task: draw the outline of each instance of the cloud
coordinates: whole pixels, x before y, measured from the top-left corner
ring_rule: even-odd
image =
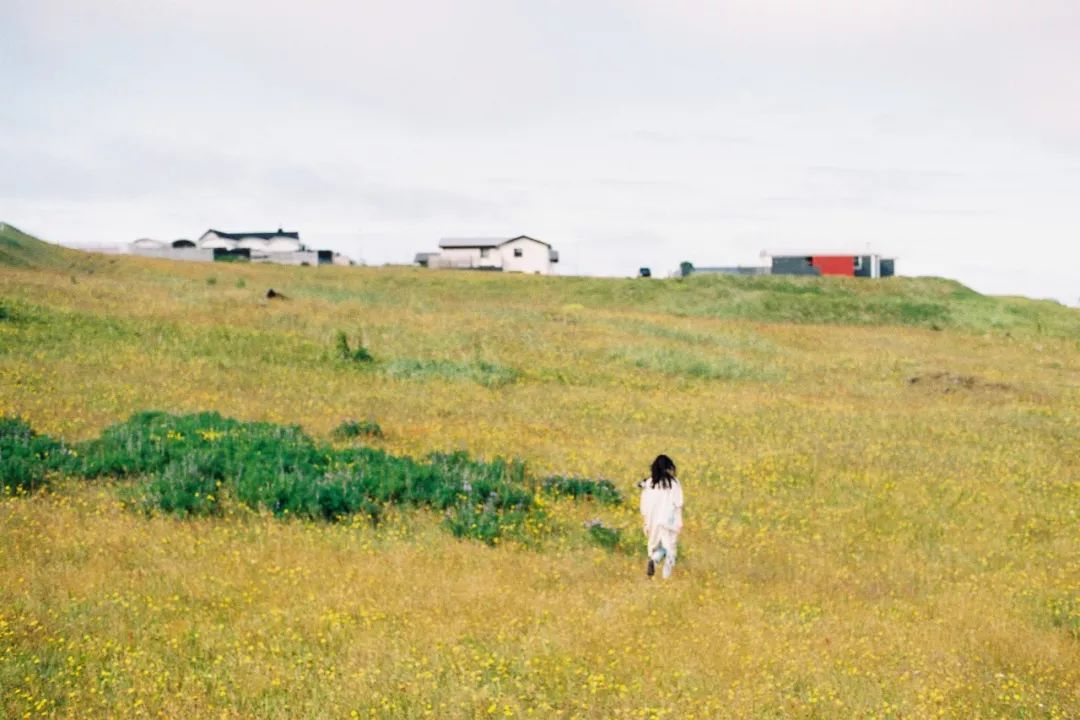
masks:
[[[591,73],[571,68],[566,52],[552,52],[552,44],[566,28],[545,26],[540,10],[497,0],[367,0],[361,3],[314,1],[302,4],[245,0],[161,0],[148,4],[106,0],[89,3],[42,0],[22,5],[22,28],[40,55],[54,54],[58,62],[71,62],[88,46],[123,47],[101,68],[105,74],[130,75],[140,87],[159,82],[171,83],[185,74],[185,62],[205,65],[209,96],[228,97],[230,85],[251,88],[260,106],[286,113],[297,101],[343,100],[415,125],[472,126],[477,124],[524,123],[547,112],[553,102],[573,102],[575,86],[564,79],[575,71],[583,81]],[[159,72],[158,78],[148,77],[136,63]],[[211,72],[216,63],[222,74]]]
[[[907,201],[916,198],[925,201],[950,190],[965,178],[963,173],[951,170],[892,168],[868,168],[833,166],[812,166],[806,169],[804,186],[808,198],[821,199],[854,198],[863,203],[887,203],[901,199]]]

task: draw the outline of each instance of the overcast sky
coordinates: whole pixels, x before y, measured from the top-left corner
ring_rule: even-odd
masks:
[[[336,249],[366,263],[407,262],[445,236],[530,234],[559,249],[562,273],[628,275],[645,265],[662,275],[686,259],[698,265],[756,264],[762,249],[870,249],[897,257],[900,274],[952,276],[982,292],[1020,294],[1080,304],[1080,4],[1073,0],[858,0],[767,2],[760,0],[353,0],[0,0],[0,219],[63,244],[117,245],[139,238],[194,238],[206,230],[297,229],[308,244]]]

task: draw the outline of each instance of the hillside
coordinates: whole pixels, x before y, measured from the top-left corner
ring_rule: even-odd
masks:
[[[1080,312],[1050,302],[984,297],[950,280],[692,277],[684,280],[554,278],[398,268],[284,267],[72,255],[6,228],[0,272],[0,415],[21,417],[39,434],[23,470],[51,453],[59,460],[42,475],[50,491],[0,497],[0,715],[95,716],[424,717],[1077,717],[1080,702]],[[670,583],[645,579],[634,485],[659,451],[674,457],[687,493],[687,522]],[[405,479],[370,492],[381,506],[292,502],[310,478],[347,496],[358,467]],[[610,481],[626,500],[620,505],[544,493],[538,482],[551,476]],[[455,476],[514,480],[472,508],[435,497]],[[517,524],[502,535],[472,530],[524,486]],[[7,437],[28,435],[9,422]]]
[[[985,296],[948,279],[895,277],[872,282],[863,279],[768,276],[747,277],[704,275],[675,279],[546,278],[495,274],[465,275],[405,269],[375,273],[359,269],[343,274],[326,273],[326,269],[281,275],[281,268],[263,268],[268,282],[295,284],[298,296],[334,302],[351,295],[356,280],[363,278],[363,300],[374,306],[397,306],[403,301],[436,304],[447,300],[562,309],[586,308],[619,311],[630,309],[682,318],[709,318],[776,323],[855,325],[901,325],[936,329],[953,328],[976,332],[1024,332],[1066,337],[1080,336],[1080,312],[1051,301]],[[0,222],[0,265],[15,268],[89,271],[115,265],[117,276],[146,274],[146,282],[173,282],[172,275],[189,276],[192,270],[167,262],[147,261],[129,256],[104,256],[64,248],[40,240]],[[402,283],[411,283],[403,296]]]
[[[10,224],[0,222],[0,267],[6,266],[18,268],[39,269],[49,268],[54,269],[69,267],[81,260],[86,260],[86,254],[45,242],[31,235],[25,233]]]

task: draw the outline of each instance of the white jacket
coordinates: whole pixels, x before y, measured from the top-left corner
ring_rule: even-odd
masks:
[[[658,484],[654,488],[650,477],[638,483],[641,488],[640,509],[644,522],[644,531],[648,539],[648,546],[651,551],[660,544],[672,551],[683,524],[682,518],[683,496],[681,486],[677,479],[672,479],[671,488],[665,488]]]

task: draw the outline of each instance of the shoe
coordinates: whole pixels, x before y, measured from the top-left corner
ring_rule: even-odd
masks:
[[[655,564],[654,560],[650,558],[648,561],[647,566],[646,573],[648,577],[653,577],[655,573]]]

